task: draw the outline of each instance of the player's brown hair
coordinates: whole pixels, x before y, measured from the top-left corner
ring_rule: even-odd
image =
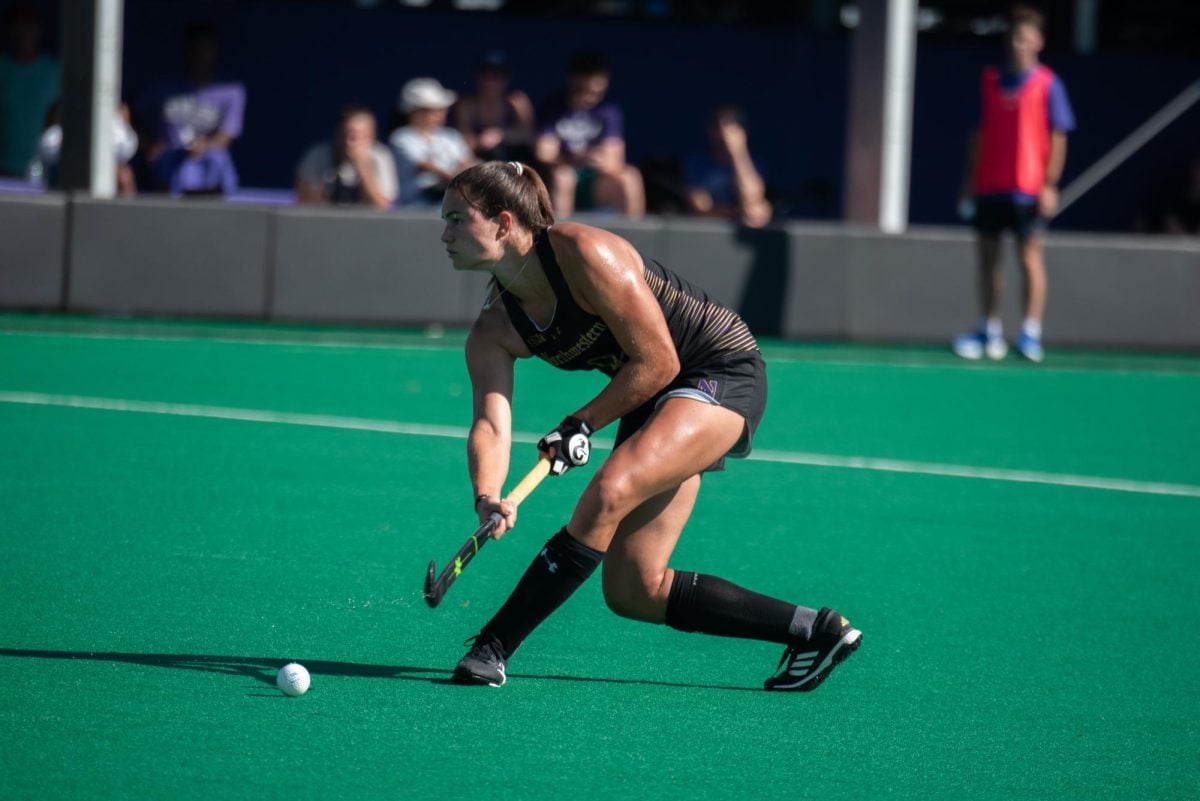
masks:
[[[1044,34],[1045,30],[1045,16],[1035,7],[1029,4],[1019,3],[1012,6],[1009,13],[1010,28],[1015,28],[1021,25],[1030,25]]]
[[[553,211],[548,191],[541,178],[533,168],[519,162],[488,161],[471,167],[459,173],[448,184],[447,191],[458,190],[468,204],[490,220],[504,210],[510,212],[519,224],[536,233],[554,224]]]

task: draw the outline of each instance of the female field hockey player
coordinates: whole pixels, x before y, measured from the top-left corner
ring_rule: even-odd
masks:
[[[473,389],[474,418],[468,441],[468,463],[480,521],[497,511],[504,517],[492,534],[498,538],[516,523],[517,508],[500,494],[509,466],[514,360],[536,356],[563,370],[600,370],[612,379],[592,400],[570,414],[538,443],[556,475],[587,463],[592,433],[618,420],[615,448],[589,481],[567,525],[546,542],[500,610],[484,626],[453,673],[456,682],[500,686],[505,682],[506,664],[528,635],[576,590],[603,561],[603,592],[608,607],[618,615],[685,631],[776,642],[787,646],[776,674],[764,681],[766,690],[811,690],[860,645],[861,633],[833,609],[816,610],[769,598],[710,575],[673,569],[667,564],[695,503],[703,472],[723,469],[725,456],[746,457],[766,402],[766,368],[754,337],[739,316],[652,260],[643,258],[627,241],[610,232],[578,223],[554,223],[548,191],[534,170],[518,162],[487,162],[467,169],[451,181],[443,199],[444,245],[455,269],[492,274],[483,308],[467,336],[466,358]]]

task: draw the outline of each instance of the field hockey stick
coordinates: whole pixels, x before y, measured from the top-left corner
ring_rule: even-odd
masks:
[[[499,512],[493,512],[475,531],[438,575],[435,560],[429,563],[425,584],[424,596],[428,605],[432,608],[438,605],[449,588],[479,551],[491,538],[491,534],[502,518]],[[543,457],[505,498],[518,506],[548,474],[550,469],[550,460]]]

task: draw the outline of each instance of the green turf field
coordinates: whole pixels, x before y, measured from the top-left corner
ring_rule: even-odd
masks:
[[[501,690],[447,684],[465,639],[496,609],[543,541],[564,523],[588,469],[545,481],[522,507],[518,529],[479,556],[436,611],[425,606],[420,589],[428,560],[446,561],[474,527],[464,457],[470,395],[457,331],[435,339],[413,332],[221,324],[174,325],[5,315],[0,328],[0,798],[213,798],[778,799],[1197,799],[1200,784],[1200,358],[1051,352],[1046,364],[967,365],[936,349],[766,345],[772,394],[754,458],[708,479],[674,562],[808,605],[836,605],[864,632],[864,646],[811,695],[763,693],[781,647],[697,636],[620,620],[605,611],[595,579],[525,644]],[[536,458],[531,443],[600,387],[596,377],[563,374],[529,361],[517,369],[515,481]],[[273,685],[275,670],[296,659],[314,675],[308,695],[286,699]]]

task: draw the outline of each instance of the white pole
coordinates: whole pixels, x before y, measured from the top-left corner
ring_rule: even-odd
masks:
[[[908,224],[908,198],[910,178],[911,135],[916,39],[916,0],[888,0],[885,42],[884,93],[880,193],[880,229],[886,233],[904,233]]]
[[[116,186],[114,120],[120,101],[123,0],[95,0],[96,25],[95,30],[93,101],[91,109],[90,194],[98,198],[113,198],[116,194]]]

